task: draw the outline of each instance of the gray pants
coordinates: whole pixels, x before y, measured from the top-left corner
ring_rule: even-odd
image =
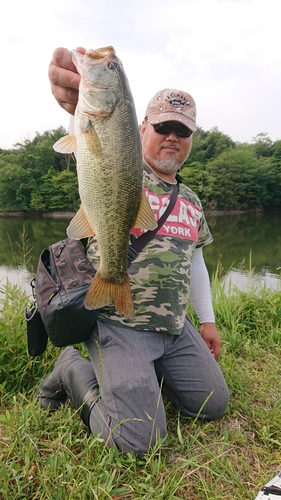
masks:
[[[199,333],[187,317],[182,334],[177,336],[155,332],[136,331],[126,328],[117,328],[99,321],[98,327],[92,334],[90,339],[85,342],[98,381],[100,398],[91,411],[90,428],[93,433],[99,433],[110,446],[117,445],[118,449],[125,451],[132,451],[139,455],[145,453],[155,442],[158,437],[166,437],[166,417],[161,392],[186,416],[205,418],[211,420],[219,418],[227,408],[229,400],[229,390],[219,367]]]

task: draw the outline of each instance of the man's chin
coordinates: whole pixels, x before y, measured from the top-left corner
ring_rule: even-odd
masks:
[[[156,162],[155,163],[157,170],[161,171],[164,173],[174,173],[176,172],[180,169],[181,165],[182,164],[173,158],[165,158],[167,159],[159,160]]]

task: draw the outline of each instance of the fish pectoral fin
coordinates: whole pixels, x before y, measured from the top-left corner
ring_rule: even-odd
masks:
[[[133,227],[151,230],[155,229],[157,227],[157,223],[153,212],[146,197],[144,192],[142,192],[141,201],[138,213]]]
[[[53,146],[53,148],[55,151],[63,154],[72,153],[76,151],[76,138],[74,134],[70,134],[59,139]]]
[[[125,319],[135,319],[135,313],[130,284],[128,275],[126,274],[123,280],[120,284],[116,284],[102,277],[100,270],[99,269],[86,295],[84,302],[85,308],[90,310],[99,309],[105,306],[114,305],[118,314],[124,315]]]
[[[83,132],[87,145],[88,148],[91,152],[93,154],[97,157],[101,157],[102,149],[101,144],[98,136],[93,126],[89,127],[85,130]]]
[[[66,230],[68,237],[75,239],[80,239],[88,237],[93,236],[95,235],[95,231],[93,227],[89,222],[84,210],[82,206],[80,208],[74,217],[70,222],[69,225]]]

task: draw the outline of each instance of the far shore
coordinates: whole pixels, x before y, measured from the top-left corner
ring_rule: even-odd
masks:
[[[75,216],[76,212],[61,212],[57,211],[51,212],[26,212],[16,211],[14,212],[11,211],[7,212],[0,212],[0,217],[31,217],[61,219],[71,219]],[[262,214],[264,211],[262,207],[258,207],[254,209],[241,210],[243,209],[237,210],[221,210],[203,209],[205,214],[210,216],[229,215],[238,215],[251,213]]]
[[[26,212],[22,212],[18,211],[16,212],[0,212],[0,217],[38,217],[45,218],[64,219],[69,219],[73,218],[76,212]]]

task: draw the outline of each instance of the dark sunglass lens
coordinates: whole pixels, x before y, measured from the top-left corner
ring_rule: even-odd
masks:
[[[185,138],[189,137],[192,133],[192,131],[187,127],[183,125],[179,124],[175,125],[175,132],[177,136],[181,138]]]
[[[154,125],[154,130],[158,133],[163,135],[167,135],[171,134],[171,133],[174,129],[174,125],[170,123],[165,123],[161,123],[160,124]]]
[[[185,138],[189,137],[192,133],[192,131],[187,127],[182,124],[178,123],[176,124],[169,122],[162,122],[164,123],[155,124],[153,125],[155,132],[160,134],[163,135],[170,135],[173,131],[178,136],[176,137]]]

